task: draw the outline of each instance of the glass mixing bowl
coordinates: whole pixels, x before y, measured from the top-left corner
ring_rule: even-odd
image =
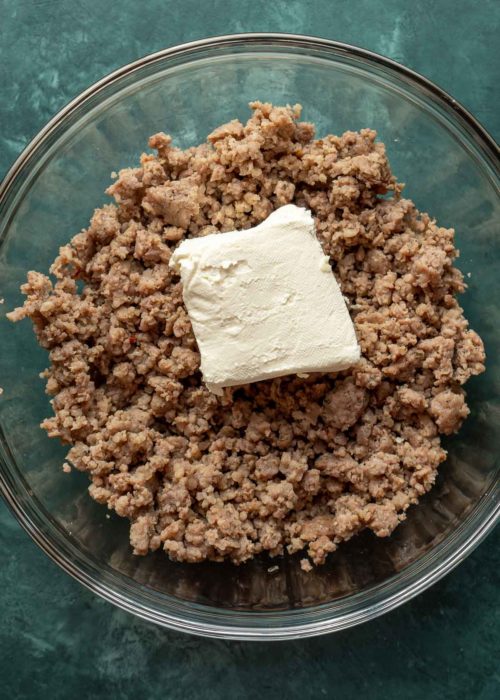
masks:
[[[325,565],[307,574],[300,570],[297,556],[272,560],[262,557],[240,567],[227,564],[172,564],[162,552],[135,558],[128,547],[128,522],[111,515],[88,497],[86,475],[60,471],[66,450],[38,427],[51,410],[38,374],[47,364],[46,353],[38,347],[29,323],[10,324],[1,316],[0,383],[5,390],[0,400],[1,490],[18,520],[43,550],[67,572],[101,596],[132,613],[168,627],[209,636],[246,639],[271,639],[315,635],[348,627],[392,609],[431,585],[461,561],[492,528],[498,514],[498,474],[500,399],[499,242],[499,177],[496,145],[469,113],[433,84],[393,62],[357,48],[315,38],[284,35],[238,35],[200,41],[159,52],[115,72],[86,91],[60,112],[30,144],[7,175],[1,191],[0,258],[0,293],[8,310],[22,302],[19,288],[28,269],[46,270],[62,244],[87,224],[94,208],[102,204],[111,171],[136,163],[149,135],[163,129],[182,147],[200,143],[214,127],[233,118],[247,119],[249,100],[258,99],[281,104],[301,102],[305,119],[315,122],[320,134],[373,126],[387,146],[393,170],[419,208],[432,213],[443,226],[456,226],[461,268],[471,279],[462,301],[473,328],[484,338],[488,355],[487,372],[468,384],[471,414],[460,433],[446,441],[449,455],[433,491],[409,511],[407,520],[389,539],[378,539],[366,533],[341,546]]]

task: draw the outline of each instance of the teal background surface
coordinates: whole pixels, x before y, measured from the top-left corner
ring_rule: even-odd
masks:
[[[142,622],[96,598],[51,563],[31,541],[2,503],[0,514],[0,696],[17,700],[83,698],[223,699],[288,698],[449,699],[491,700],[500,696],[499,536],[497,531],[457,569],[437,585],[400,609],[366,625],[322,638],[262,644],[205,640],[170,632]],[[500,136],[499,104],[500,64],[495,48],[500,27],[500,5],[497,1],[433,0],[249,0],[120,0],[0,0],[0,174],[4,174],[21,150],[54,113],[86,87],[110,71],[145,54],[175,44],[217,34],[248,31],[282,31],[312,34],[363,46],[401,62],[431,78],[466,106],[498,140]]]

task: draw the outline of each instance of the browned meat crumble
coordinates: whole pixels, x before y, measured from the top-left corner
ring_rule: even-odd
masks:
[[[446,457],[438,435],[454,433],[468,413],[462,386],[470,376],[484,371],[484,350],[479,336],[470,329],[454,296],[465,289],[461,272],[452,266],[456,254],[452,230],[441,228],[400,194],[401,188],[391,174],[384,147],[370,129],[314,140],[314,125],[298,121],[301,107],[276,107],[255,102],[247,125],[235,120],[212,131],[206,144],[184,150],[173,147],[170,137],[160,132],[148,141],[158,155],[143,154],[140,167],[122,170],[108,192],[117,202],[96,210],[89,226],[62,248],[51,269],[56,282],[37,272],[29,272],[24,306],[9,314],[12,320],[31,317],[40,344],[50,351],[50,367],[45,373],[55,415],[42,423],[49,435],[71,445],[67,462],[90,475],[90,496],[131,520],[130,540],[136,555],[161,548],[174,560],[191,562],[228,558],[238,564],[263,551],[276,555],[305,549],[313,562],[320,565],[340,542],[367,528],[383,538],[391,533],[413,503],[433,485],[439,463]],[[201,380],[197,347],[183,301],[179,278],[167,265],[173,249],[183,237],[251,227],[288,202],[309,208],[315,217],[318,235],[349,305],[362,351],[362,361],[349,371],[306,378],[292,376],[225,390],[222,399],[210,394]],[[77,279],[85,284],[79,294]]]

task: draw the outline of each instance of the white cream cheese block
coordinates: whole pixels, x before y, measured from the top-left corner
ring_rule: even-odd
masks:
[[[246,384],[284,375],[339,371],[355,364],[360,359],[360,349],[346,304],[329,263],[316,236],[313,218],[308,210],[292,205],[286,205],[273,212],[266,220],[252,229],[216,234],[184,240],[172,254],[170,264],[181,276],[184,302],[190,318],[201,356],[201,369],[207,388],[220,395],[223,387]]]

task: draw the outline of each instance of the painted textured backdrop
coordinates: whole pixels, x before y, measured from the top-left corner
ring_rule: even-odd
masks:
[[[439,584],[399,610],[359,628],[318,639],[260,645],[204,640],[176,634],[145,624],[99,600],[56,568],[30,541],[2,503],[0,507],[0,696],[19,700],[37,698],[190,698],[353,698],[359,695],[377,699],[469,698],[487,700],[500,696],[498,657],[500,649],[498,532],[493,535],[458,569]],[[363,46],[400,61],[437,82],[472,111],[497,140],[500,136],[499,103],[500,64],[493,50],[500,25],[500,5],[497,1],[433,0],[406,1],[390,0],[181,0],[109,0],[0,0],[0,175],[4,172],[30,139],[58,109],[87,86],[110,71],[145,54],[181,42],[217,34],[247,31],[283,31],[313,34]]]

